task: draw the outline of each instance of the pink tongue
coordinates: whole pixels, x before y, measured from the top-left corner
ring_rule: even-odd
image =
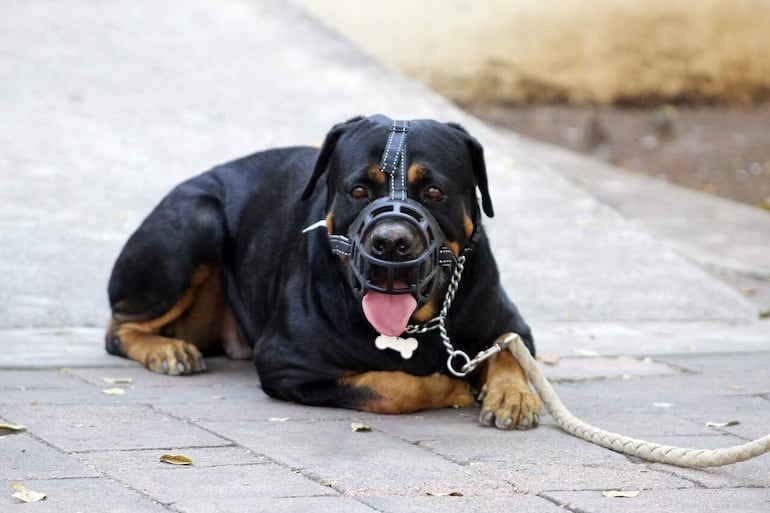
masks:
[[[417,305],[416,300],[409,294],[387,294],[371,291],[364,296],[362,303],[364,314],[371,325],[380,333],[387,336],[397,336],[405,331],[409,320]]]

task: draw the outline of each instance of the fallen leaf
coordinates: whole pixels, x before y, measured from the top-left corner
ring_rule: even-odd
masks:
[[[102,392],[107,395],[123,395],[125,394],[125,390],[121,388],[106,388],[108,389],[103,389]]]
[[[718,428],[738,425],[741,423],[740,422],[736,420],[728,420],[730,421],[722,422],[715,422],[709,421],[705,423],[706,427],[711,427]]]
[[[182,455],[178,455],[164,454],[159,457],[159,461],[175,465],[193,465],[193,460],[186,456]]]
[[[449,492],[434,492],[428,491],[427,490],[426,495],[431,496],[449,496],[460,497],[464,496],[463,493],[457,491]]]
[[[545,364],[553,366],[560,364],[560,356],[557,354],[537,354],[536,360]]]
[[[22,425],[13,424],[7,423],[0,423],[0,430],[6,430],[16,432],[21,432],[26,430],[26,427]]]
[[[605,497],[614,498],[633,498],[638,496],[641,492],[634,490],[635,491],[612,490],[602,491],[602,495]]]
[[[756,293],[756,289],[753,287],[743,287],[739,289],[739,291],[742,295],[746,297],[750,297],[754,295]]]
[[[12,496],[26,503],[37,502],[46,498],[46,494],[34,491],[27,488],[20,483],[14,482],[10,487],[17,492],[12,495]]]
[[[352,424],[351,422],[351,430],[354,432],[366,432],[371,431],[372,427],[366,424],[357,422],[353,422]]]
[[[759,312],[758,313],[759,318],[764,319],[770,318],[770,308],[760,308]]]
[[[133,383],[133,382],[132,378],[119,377],[119,378],[106,377],[102,377],[103,381],[109,384],[129,384]]]

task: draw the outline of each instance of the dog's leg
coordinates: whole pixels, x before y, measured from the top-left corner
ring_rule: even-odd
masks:
[[[205,370],[201,351],[223,349],[232,356],[242,358],[250,356],[250,350],[230,309],[223,287],[220,264],[224,241],[226,224],[221,202],[205,191],[204,184],[193,180],[177,187],[164,198],[129,239],[115,263],[108,288],[112,317],[105,340],[107,352],[137,360],[153,371],[171,374],[187,374]]]
[[[349,392],[342,395],[354,398],[351,403],[343,406],[370,412],[392,414],[407,413],[422,410],[452,407],[467,407],[473,405],[475,401],[468,383],[464,380],[451,378],[443,374],[435,373],[428,376],[416,376],[398,371],[371,371],[338,379],[337,384]]]
[[[479,420],[484,425],[495,426],[501,429],[528,429],[536,426],[539,422],[539,414],[541,406],[541,401],[537,394],[530,390],[525,373],[520,365],[511,352],[507,350],[503,350],[488,361],[481,372],[480,379],[481,386],[482,407]],[[498,340],[502,339],[508,334],[503,334]]]
[[[166,334],[181,335],[180,331],[189,331],[189,314],[201,308],[192,306],[201,303],[201,297],[209,295],[199,293],[212,287],[204,285],[213,281],[218,282],[218,265],[213,270],[207,266],[199,269],[192,275],[189,286],[175,305],[161,316],[145,321],[129,321],[121,320],[119,315],[114,314],[109,326],[106,337],[106,347],[108,352],[129,358],[144,364],[147,368],[156,372],[175,375],[188,374],[205,370],[205,364],[201,353],[196,345],[181,339],[164,336]]]

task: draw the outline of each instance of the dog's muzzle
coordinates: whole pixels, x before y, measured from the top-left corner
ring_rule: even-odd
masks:
[[[389,294],[412,294],[419,306],[426,304],[434,292],[440,280],[442,267],[451,267],[455,261],[455,257],[445,244],[445,237],[433,215],[422,204],[410,199],[395,199],[384,197],[374,201],[362,210],[350,227],[347,235],[328,235],[334,253],[348,258],[348,278],[355,295],[361,299],[368,290]]]

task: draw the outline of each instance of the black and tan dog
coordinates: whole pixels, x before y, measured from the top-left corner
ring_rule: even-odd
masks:
[[[406,121],[402,131],[393,121],[381,115],[355,119],[333,126],[321,148],[297,147],[265,151],[219,166],[176,187],[164,198],[129,239],[115,263],[108,289],[113,316],[106,337],[106,351],[138,361],[154,372],[187,375],[205,370],[204,354],[223,353],[238,359],[253,357],[263,389],[271,396],[301,403],[391,413],[474,404],[474,389],[483,395],[480,422],[506,429],[535,427],[539,420],[540,400],[530,390],[521,367],[508,351],[502,351],[463,379],[448,371],[446,341],[472,357],[509,333],[517,332],[534,354],[531,332],[501,287],[497,268],[481,224],[481,210],[493,216],[482,149],[478,142],[459,126],[427,120]],[[452,277],[462,274],[445,321],[437,323]],[[427,325],[444,326],[448,339],[436,329],[399,338],[409,325]],[[475,190],[481,192],[481,209]]]

